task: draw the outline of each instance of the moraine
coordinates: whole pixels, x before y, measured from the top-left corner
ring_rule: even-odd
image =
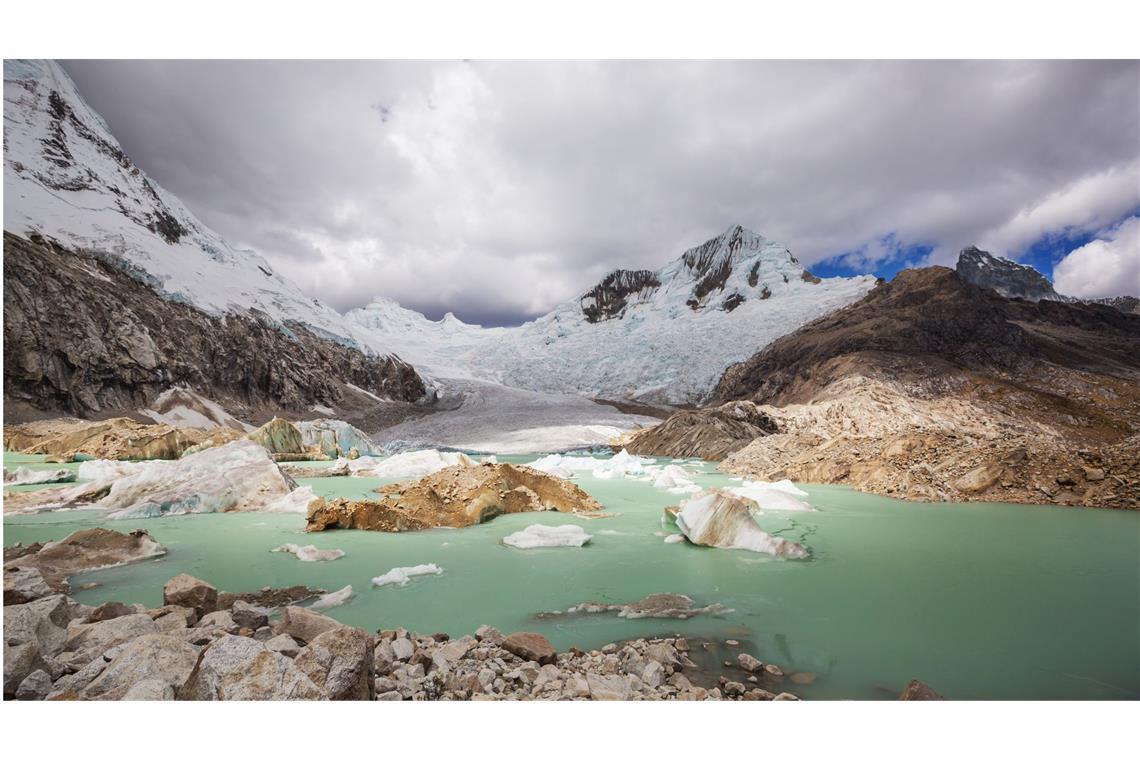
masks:
[[[770,512],[759,517],[762,528],[807,544],[813,555],[808,561],[787,561],[756,554],[666,543],[662,509],[683,499],[647,482],[622,478],[600,479],[583,470],[575,480],[614,517],[585,521],[554,513],[506,515],[472,528],[397,534],[351,531],[305,534],[303,516],[295,514],[209,514],[114,522],[115,530],[146,529],[171,552],[160,560],[77,576],[73,585],[97,581],[101,586],[73,595],[88,605],[110,600],[158,605],[165,580],[184,571],[231,592],[299,584],[336,591],[351,583],[356,595],[324,613],[367,630],[395,627],[463,635],[483,624],[544,633],[559,650],[664,633],[740,641],[740,648],[720,647],[704,654],[711,664],[747,651],[792,673],[815,673],[811,685],[785,684],[805,698],[894,698],[909,679],[920,678],[951,699],[1044,698],[1111,699],[1140,697],[1140,665],[1135,647],[1140,581],[1135,571],[1138,542],[1134,513],[1030,505],[908,503],[830,486],[804,486],[814,512]],[[700,606],[721,604],[735,611],[684,620],[622,619],[613,614],[535,616],[538,612],[564,610],[585,601],[624,604],[658,592],[686,593]],[[75,511],[5,517],[5,544],[57,539],[77,529],[106,524],[95,511]],[[534,524],[557,525],[578,524],[593,537],[581,548],[518,550],[501,544],[502,538]],[[323,495],[363,498],[389,478],[315,478],[300,481]],[[437,564],[444,574],[413,577],[406,586],[370,587],[370,580],[395,568]],[[272,549],[288,542],[347,552],[335,562],[304,563]],[[689,464],[700,487],[734,485],[710,463]],[[5,454],[5,465],[28,464],[31,457]],[[517,463],[535,460],[528,456],[499,458]]]

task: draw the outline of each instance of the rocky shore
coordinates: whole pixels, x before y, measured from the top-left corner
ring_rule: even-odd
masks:
[[[446,634],[416,634],[397,628],[368,633],[293,603],[297,591],[265,589],[255,595],[222,594],[203,580],[180,574],[164,585],[163,605],[157,608],[108,602],[93,608],[43,586],[39,594],[24,586],[20,604],[6,604],[4,611],[4,698],[27,700],[652,700],[797,700],[779,686],[785,677],[779,667],[741,652],[727,675],[705,672],[690,656],[693,643],[683,637],[642,638],[589,650],[556,651],[541,633],[518,632],[507,635],[488,625],[455,640]],[[6,599],[14,577],[6,571]]]

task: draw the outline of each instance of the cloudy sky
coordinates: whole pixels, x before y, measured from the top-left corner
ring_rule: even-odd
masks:
[[[69,61],[63,65],[135,161],[235,245],[255,248],[304,288],[342,311],[382,294],[436,318],[450,310],[468,322],[519,323],[579,294],[613,268],[655,268],[737,222],[784,244],[822,275],[874,272],[888,277],[905,265],[954,262],[958,249],[971,244],[1036,265],[1073,296],[1140,295],[1140,62],[196,62]]]

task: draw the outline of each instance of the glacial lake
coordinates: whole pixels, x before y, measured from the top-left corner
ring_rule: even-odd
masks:
[[[351,583],[356,596],[326,613],[344,622],[372,630],[397,627],[462,636],[485,622],[505,631],[541,631],[559,648],[586,647],[642,636],[675,633],[717,641],[709,660],[733,659],[743,650],[792,672],[816,674],[810,686],[785,681],[782,686],[809,699],[893,699],[909,680],[917,677],[952,699],[1140,699],[1140,513],[1050,506],[902,502],[834,486],[803,485],[814,513],[767,513],[758,520],[768,531],[804,542],[813,552],[810,561],[787,561],[745,552],[664,543],[663,508],[684,498],[631,479],[595,479],[586,471],[575,481],[603,504],[611,518],[584,520],[553,513],[502,516],[478,527],[402,534],[337,531],[307,535],[300,515],[247,513],[198,515],[108,522],[92,509],[4,517],[4,544],[58,539],[77,529],[100,525],[120,530],[145,529],[170,550],[165,559],[75,576],[73,586],[94,581],[103,585],[73,595],[89,605],[111,600],[158,606],[164,581],[184,571],[231,592],[300,584],[334,590]],[[718,602],[735,610],[719,616],[677,620],[628,620],[609,615],[566,615],[536,620],[537,612],[563,610],[581,601],[630,602],[655,592],[685,593],[702,605]],[[500,544],[501,537],[535,523],[580,525],[594,537],[584,548],[517,550]],[[322,495],[362,498],[387,479],[319,478],[300,481]],[[395,567],[436,562],[446,573],[414,578],[407,586],[372,588],[369,580]],[[305,563],[270,549],[287,542],[343,549],[348,555],[331,563]],[[708,463],[692,463],[702,487],[732,482]],[[38,458],[6,453],[4,464],[42,467]],[[500,461],[531,462],[536,457],[501,457]],[[740,641],[739,649],[722,646],[729,638]]]

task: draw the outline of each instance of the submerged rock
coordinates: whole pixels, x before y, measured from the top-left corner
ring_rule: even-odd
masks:
[[[9,592],[9,573],[35,569],[50,588],[57,591],[66,591],[68,587],[67,578],[74,574],[132,563],[165,555],[168,549],[154,540],[147,532],[139,530],[126,533],[100,528],[93,528],[75,532],[56,542],[48,542],[36,551],[5,562],[5,598]],[[10,582],[35,584],[33,576],[26,572],[22,575],[14,575]],[[13,586],[13,594],[29,592],[31,586],[25,586],[22,591]]]
[[[715,489],[694,497],[683,503],[676,515],[676,524],[688,540],[695,544],[720,548],[741,549],[789,558],[801,559],[809,556],[808,550],[801,544],[771,535],[758,526],[750,511],[756,502]]]
[[[582,602],[569,608],[563,612],[540,612],[537,617],[541,619],[569,614],[601,614],[616,613],[618,617],[630,619],[651,618],[686,619],[703,614],[727,614],[734,610],[716,602],[700,608],[693,599],[685,595],[669,593],[656,593],[631,603],[613,604],[591,601]]]
[[[593,512],[601,509],[601,505],[576,485],[524,466],[486,463],[481,465],[448,467],[413,483],[399,483],[379,488],[380,501],[352,501],[341,499],[330,503],[316,502],[309,510],[307,530],[318,531],[333,528],[349,528],[395,532],[441,527],[466,527],[484,522],[500,514],[540,511]]]
[[[898,699],[902,701],[918,701],[942,700],[946,699],[928,685],[920,680],[915,679],[910,681],[901,693]]]
[[[586,544],[591,538],[580,526],[572,525],[550,526],[535,524],[505,537],[501,540],[506,545],[521,549],[528,549],[554,547],[580,547]]]

